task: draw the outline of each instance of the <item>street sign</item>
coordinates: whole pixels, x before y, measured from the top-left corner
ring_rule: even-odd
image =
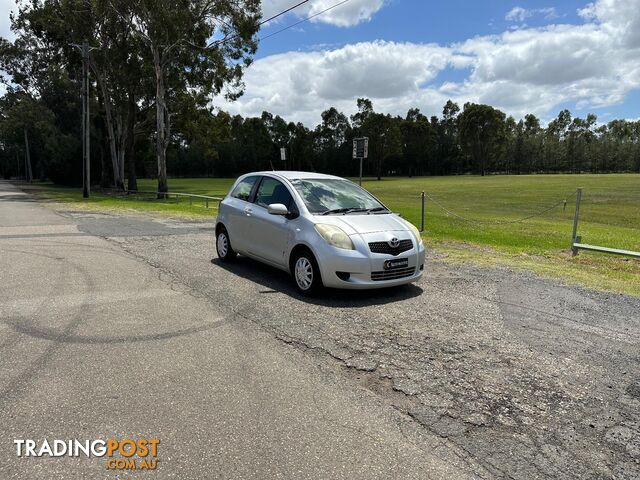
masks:
[[[360,138],[355,138],[353,141],[353,159],[362,158],[368,158],[368,137],[364,137]]]
[[[281,159],[282,161],[286,161],[286,148],[282,147],[281,146],[280,151]]]
[[[360,173],[360,177],[359,184],[362,185],[363,159],[368,157],[368,137],[363,137],[359,138],[355,138],[353,141],[353,159],[359,159],[360,163],[359,168]]]

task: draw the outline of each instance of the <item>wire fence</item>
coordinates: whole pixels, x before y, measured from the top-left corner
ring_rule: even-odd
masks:
[[[569,199],[575,196],[577,192],[573,192],[549,206],[537,212],[515,220],[480,220],[467,218],[451,210],[444,205],[430,194],[424,194],[424,196],[433,202],[437,206],[447,214],[467,223],[482,225],[504,225],[521,223],[534,218],[542,216],[551,211],[557,208],[562,204],[565,209]]]
[[[572,252],[574,256],[578,254],[579,250],[587,250],[597,252],[631,257],[640,258],[640,252],[626,249],[608,247],[599,245],[594,245],[582,243],[582,238],[578,233],[578,227],[580,215],[580,206],[583,192],[583,188],[578,188],[577,190],[552,204],[533,213],[514,220],[479,220],[466,217],[455,212],[444,205],[436,198],[432,195],[421,192],[421,232],[424,232],[425,220],[425,200],[428,199],[435,205],[448,215],[456,219],[472,225],[511,225],[521,223],[545,215],[561,206],[565,211],[569,199],[575,197],[575,212],[573,216],[573,228],[570,246]]]

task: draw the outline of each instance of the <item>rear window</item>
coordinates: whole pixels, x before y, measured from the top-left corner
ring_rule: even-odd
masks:
[[[244,179],[238,183],[231,193],[231,197],[237,198],[241,200],[248,201],[252,190],[259,176],[251,176]]]

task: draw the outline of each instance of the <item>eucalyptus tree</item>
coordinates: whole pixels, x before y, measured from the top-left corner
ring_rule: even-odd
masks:
[[[374,164],[375,174],[378,180],[381,180],[383,174],[385,161],[391,157],[402,154],[402,133],[400,127],[400,121],[392,116],[379,113],[371,113],[363,124],[362,129],[363,133],[369,138],[369,151],[370,157]]]
[[[401,123],[403,152],[408,169],[409,176],[418,175],[442,173],[441,169],[442,165],[436,164],[434,154],[437,143],[437,132],[426,117],[416,108],[409,110],[405,118]]]
[[[460,108],[455,102],[448,100],[443,108],[441,121],[436,117],[432,117],[431,124],[438,134],[438,152],[439,162],[442,166],[442,171],[449,173],[455,172],[460,173],[464,170],[464,164],[462,166],[459,142],[458,119]]]
[[[352,136],[352,130],[347,116],[333,106],[321,113],[322,122],[318,125],[314,131],[314,156],[317,160],[315,166],[322,171],[332,171],[337,173],[348,169],[348,164],[344,163],[350,161],[350,155],[346,152],[350,150],[347,142]]]
[[[491,162],[498,157],[504,144],[505,136],[505,123],[506,119],[504,113],[488,105],[467,103],[459,117],[460,142],[462,147],[472,159],[472,163],[483,177],[486,173]]]
[[[259,0],[134,0],[118,7],[118,13],[133,30],[146,47],[146,54],[153,68],[153,77],[155,88],[156,131],[155,140],[158,171],[158,191],[161,197],[167,190],[166,151],[171,138],[171,113],[167,100],[168,90],[193,92],[213,96],[223,93],[229,99],[235,99],[242,94],[242,76],[245,68],[250,64],[257,47],[257,42],[254,36],[258,29],[261,11]]]
[[[76,47],[86,41],[92,50],[88,62],[99,91],[98,99],[104,112],[104,123],[111,161],[114,186],[124,188],[124,159],[128,136],[132,136],[129,118],[135,116],[136,104],[127,93],[134,92],[142,81],[139,59],[140,55],[136,51],[136,45],[131,33],[132,28],[115,12],[127,3],[123,0],[60,0],[44,2],[34,0],[20,3],[17,14],[12,18],[12,29],[17,34],[11,48],[16,52],[12,66],[17,68],[4,68],[12,75],[13,82],[26,83],[30,88],[34,83],[28,80],[41,71],[54,68],[65,70],[69,76],[77,77],[82,55]]]

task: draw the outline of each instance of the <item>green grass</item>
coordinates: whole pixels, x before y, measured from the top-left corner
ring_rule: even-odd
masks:
[[[460,260],[487,265],[501,265],[532,270],[542,275],[599,289],[640,295],[640,261],[633,259],[597,253],[583,252],[573,258],[569,251],[575,205],[575,189],[584,187],[578,232],[584,243],[640,251],[640,174],[621,175],[547,175],[478,177],[474,176],[397,179],[364,182],[364,186],[386,203],[416,225],[420,224],[420,193],[422,189],[453,213],[480,223],[466,222],[446,212],[427,198],[424,238],[430,246],[448,255],[450,261]],[[562,205],[543,215],[515,224],[491,224],[495,222],[514,221],[543,210],[564,198],[568,199],[566,209]]]
[[[616,175],[567,175],[427,177],[374,180],[365,179],[363,186],[376,195],[392,209],[419,226],[420,222],[420,192],[424,191],[452,212],[475,222],[462,221],[427,198],[424,238],[428,246],[446,255],[447,261],[466,261],[486,265],[501,265],[532,270],[546,276],[599,289],[640,295],[640,264],[638,260],[595,253],[583,252],[573,258],[569,251],[577,186],[584,188],[578,232],[584,243],[640,251],[640,174]],[[179,204],[115,199],[104,195],[93,195],[89,201],[83,200],[79,191],[46,185],[37,185],[38,195],[51,201],[65,203],[68,208],[88,208],[96,210],[126,210],[180,217],[211,219],[216,214],[215,203],[210,210],[184,203]],[[234,179],[169,179],[169,187],[174,191],[219,196],[227,191]],[[492,222],[514,221],[541,211],[562,199],[567,199],[566,209],[561,205],[551,211],[519,223],[497,224]],[[140,190],[155,190],[155,180],[140,180]]]
[[[41,201],[56,209],[74,211],[88,211],[104,213],[122,213],[151,215],[170,218],[201,220],[211,220],[215,218],[217,211],[218,201],[211,201],[207,209],[202,199],[193,199],[191,205],[188,198],[184,198],[179,201],[172,197],[168,200],[157,200],[154,196],[140,195],[126,197],[114,196],[96,192],[92,192],[89,199],[83,199],[81,189],[64,187],[47,183],[22,184],[19,186],[27,192],[33,194]],[[232,180],[224,180],[228,185]]]

